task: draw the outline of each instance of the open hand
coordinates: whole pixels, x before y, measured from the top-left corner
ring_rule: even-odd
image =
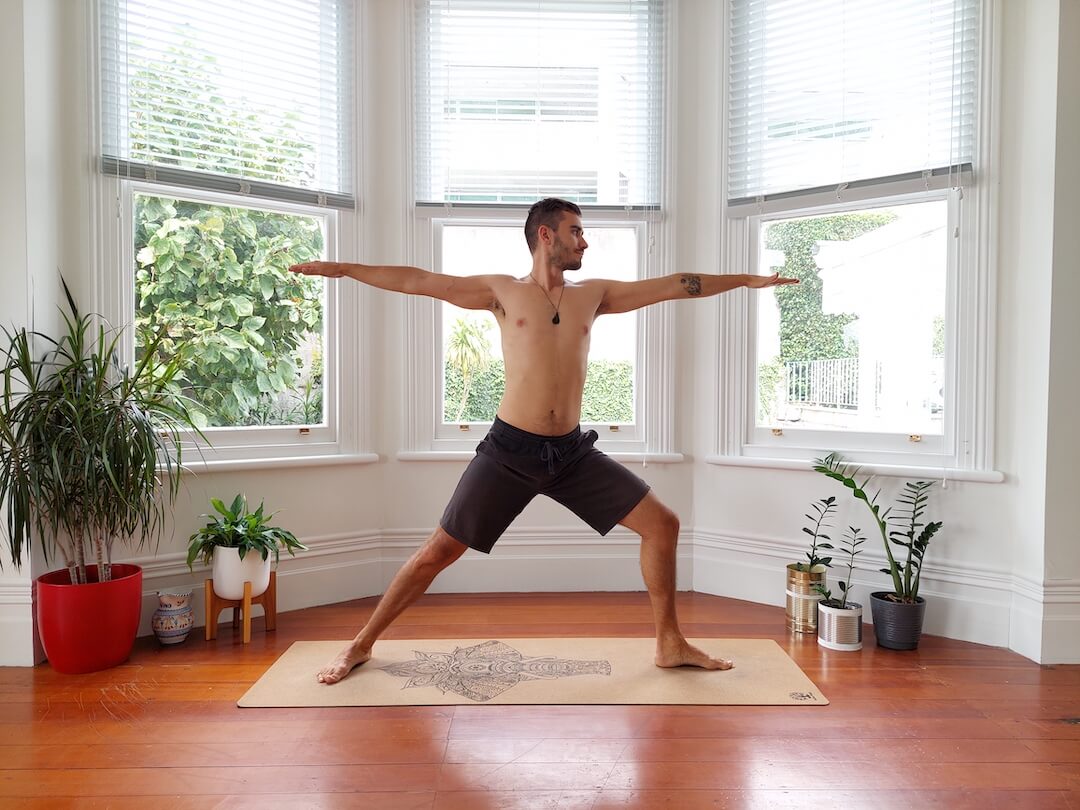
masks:
[[[336,262],[318,261],[309,262],[292,265],[289,269],[290,272],[309,276],[322,276],[332,278],[339,278],[346,275],[344,265]]]
[[[797,278],[781,277],[778,272],[773,274],[765,276],[759,275],[748,275],[747,288],[763,288],[800,283]]]

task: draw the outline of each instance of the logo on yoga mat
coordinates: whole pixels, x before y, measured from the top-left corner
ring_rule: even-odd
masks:
[[[455,648],[453,652],[427,652],[414,650],[415,660],[385,666],[380,669],[392,675],[409,678],[402,688],[435,687],[443,693],[449,692],[479,702],[487,701],[508,690],[522,681],[552,679],[592,674],[611,675],[611,666],[608,660],[568,660],[548,656],[530,657],[502,642],[493,640],[469,647]]]

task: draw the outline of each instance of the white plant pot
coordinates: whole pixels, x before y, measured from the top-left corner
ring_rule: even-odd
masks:
[[[845,609],[836,608],[818,602],[818,644],[828,649],[843,651],[856,651],[862,649],[862,620],[863,608],[859,603],[848,602]]]
[[[234,600],[243,599],[245,581],[251,581],[251,594],[253,598],[263,593],[269,585],[271,562],[270,555],[264,560],[258,551],[249,551],[241,561],[238,549],[223,547],[215,547],[213,552],[212,573],[214,591],[220,598]]]

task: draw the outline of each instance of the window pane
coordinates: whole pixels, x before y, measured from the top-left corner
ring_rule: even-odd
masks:
[[[491,312],[462,309],[442,302],[443,411],[443,423],[488,422],[494,418],[504,390],[504,371],[498,326]],[[637,339],[637,312],[600,317],[593,326],[589,361],[582,406],[582,422],[625,425],[635,421],[634,399]],[[442,271],[450,275],[511,274],[524,278],[531,268],[531,258],[520,226],[444,225],[442,232]],[[582,269],[567,276],[575,280],[600,277],[628,281],[637,279],[637,231],[633,228],[587,228],[586,236],[589,246]]]
[[[664,9],[661,0],[593,0],[587,3],[539,3],[534,0],[416,0],[415,76],[416,200],[429,202],[458,201],[519,204],[554,195],[584,204],[653,205],[658,203],[663,100]]]
[[[342,0],[249,0],[224,4],[216,0],[104,0],[101,4],[102,132],[104,154],[124,160],[328,192],[351,191],[349,158],[353,3]]]
[[[827,430],[941,435],[944,413],[944,374],[948,212],[945,200],[762,223],[759,267],[801,279],[801,284],[758,293],[757,331],[758,359],[758,426]]]
[[[976,0],[894,0],[874,3],[861,0],[817,0],[811,4],[783,0],[734,0],[731,4],[728,128],[728,175],[731,200],[961,165],[973,160],[980,3]]]
[[[288,274],[289,265],[322,257],[324,219],[249,208],[224,206],[144,194],[134,194],[136,349],[140,356],[146,330],[168,332],[164,353],[186,352],[189,358],[182,378],[183,392],[192,399],[207,426],[312,425],[323,423],[324,280]]]

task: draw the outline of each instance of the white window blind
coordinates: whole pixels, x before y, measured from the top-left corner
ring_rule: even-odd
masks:
[[[662,0],[416,0],[415,143],[415,192],[418,203],[472,202],[486,204],[530,202],[547,195],[562,196],[586,205],[651,206],[659,205],[663,100],[664,12]]]
[[[100,7],[103,166],[107,173],[198,188],[246,193],[262,197],[353,208],[350,134],[353,4],[350,0],[247,0],[225,3],[213,0],[101,0]]]
[[[795,192],[924,176],[928,184],[970,165],[974,151],[979,0],[731,0],[729,87],[728,199],[732,204]]]

